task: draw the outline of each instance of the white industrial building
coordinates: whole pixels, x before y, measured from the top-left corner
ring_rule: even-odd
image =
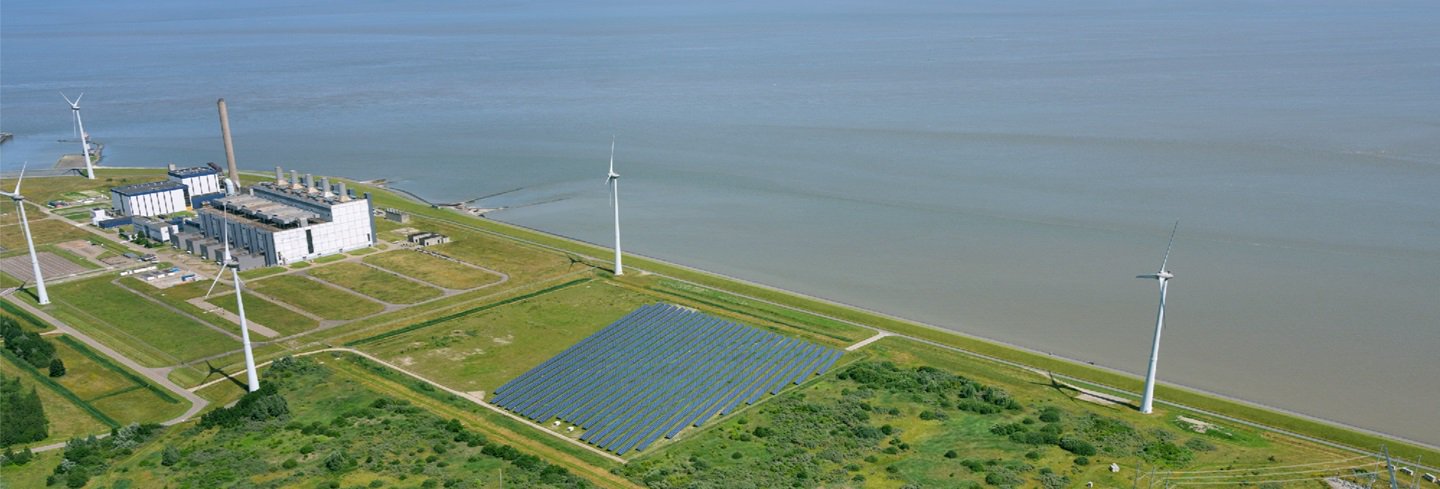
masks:
[[[188,210],[188,203],[185,194],[185,185],[179,182],[167,180],[115,187],[111,189],[112,206],[120,215],[133,216],[153,216]]]
[[[376,238],[369,194],[362,199],[354,199],[348,193],[343,182],[332,188],[327,177],[317,189],[312,175],[306,175],[303,184],[293,172],[291,180],[287,182],[277,167],[276,180],[247,187],[241,193],[212,200],[197,210],[197,218],[189,222],[171,241],[175,246],[211,259],[220,260],[224,247],[220,240],[228,238],[232,256],[240,262],[241,268],[282,265],[371,246]]]
[[[212,168],[206,167],[197,167],[177,169],[174,165],[170,165],[167,174],[169,181],[179,182],[185,186],[185,199],[187,203],[192,201],[193,197],[203,195],[219,193],[223,191],[220,182],[219,172]]]

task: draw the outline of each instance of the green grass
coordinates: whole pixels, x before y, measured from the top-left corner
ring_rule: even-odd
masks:
[[[153,367],[167,366],[220,353],[233,348],[233,340],[191,319],[157,306],[149,305],[134,294],[111,283],[112,278],[103,276],[59,285],[51,288],[52,305],[50,311],[63,321],[83,331],[142,364]]]
[[[253,269],[240,272],[241,280],[251,280],[287,272],[287,268],[276,266],[274,267],[266,267]]]
[[[317,265],[331,263],[340,261],[349,257],[345,254],[335,254],[321,257],[311,260],[311,262]]]
[[[286,303],[326,319],[341,320],[356,319],[381,312],[384,308],[381,304],[354,296],[332,288],[308,278],[294,275],[281,275],[247,283],[249,288],[275,299]]]
[[[375,247],[367,247],[346,252],[346,254],[353,256],[361,256],[371,254],[380,250]]]
[[[470,289],[497,282],[502,278],[490,272],[461,265],[428,255],[412,251],[398,250],[364,257],[363,262],[449,289]]]
[[[27,444],[25,446],[38,446],[66,440],[73,437],[108,432],[110,427],[83,407],[55,390],[50,384],[39,382],[29,369],[23,368],[21,363],[14,361],[14,357],[8,354],[0,354],[0,371],[9,377],[19,377],[25,386],[35,388],[39,396],[49,424],[49,438]]]
[[[46,480],[53,472],[53,467],[59,463],[63,457],[62,451],[57,450],[46,452],[35,453],[31,462],[22,466],[7,465],[0,468],[0,487],[11,488],[36,488],[45,487]]]
[[[589,281],[589,278],[582,278],[536,291],[495,302],[474,307],[447,315],[412,324],[404,327],[349,342],[346,346],[355,346],[382,340],[394,336],[438,325],[490,309],[512,303],[521,301]]]
[[[16,372],[43,386],[58,397],[62,398],[100,422],[109,427],[118,427],[119,423],[81,398],[75,393],[48,376],[45,372],[40,371],[29,365],[8,350],[0,350],[0,356],[3,356],[10,366],[14,367]],[[58,421],[47,413],[53,425]],[[42,405],[49,406],[42,397]],[[18,374],[7,372],[9,376]]]
[[[24,286],[24,282],[6,273],[0,272],[0,288],[9,288]]]
[[[247,320],[252,320],[279,333],[283,336],[289,336],[313,329],[318,326],[319,322],[256,296],[248,295],[244,300]],[[207,302],[231,312],[237,314],[236,300],[232,291],[221,294],[213,295]],[[252,341],[264,339],[252,335]],[[229,322],[231,327],[238,329],[238,325]]]
[[[148,380],[130,370],[115,363],[109,358],[98,354],[68,335],[58,337],[58,341],[64,344],[93,362],[109,370],[125,377],[135,384],[151,392],[157,397],[166,402],[174,404],[183,403],[181,399],[175,397],[165,390],[156,386]]]
[[[51,330],[54,327],[43,321],[16,305],[6,300],[0,299],[0,314],[16,319],[19,324],[24,328],[31,331],[42,332]]]
[[[430,379],[461,391],[490,391],[644,304],[655,302],[654,298],[598,281],[581,284],[455,319],[433,327],[391,337],[365,346],[365,350],[389,362],[421,374]]]
[[[439,289],[407,280],[395,274],[382,271],[359,263],[348,262],[318,268],[310,271],[309,275],[388,303],[397,304],[411,304],[439,297],[442,293]]]
[[[69,223],[59,220],[41,218],[45,215],[36,215],[27,210],[27,216],[30,220],[30,229],[37,248],[43,245],[86,239],[92,235]],[[17,224],[13,225],[0,226],[0,246],[8,250],[23,250],[28,249],[22,227]]]

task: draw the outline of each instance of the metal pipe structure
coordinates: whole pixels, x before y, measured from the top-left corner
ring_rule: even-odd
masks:
[[[228,175],[232,181],[238,184],[239,180],[238,169],[234,154],[232,137],[228,119],[228,112],[226,103],[224,98],[220,98],[217,102],[224,148],[228,166]]]
[[[311,194],[315,193],[316,189],[314,183],[314,179],[312,174],[308,173],[304,177],[305,190],[307,194]]]
[[[321,192],[323,197],[328,199],[334,195],[332,189],[329,177],[322,177],[321,182]]]
[[[275,184],[278,186],[284,186],[285,182],[284,174],[281,166],[277,165],[275,168]]]

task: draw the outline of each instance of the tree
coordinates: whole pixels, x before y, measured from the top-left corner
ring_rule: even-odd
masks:
[[[18,377],[12,378],[0,376],[0,412],[5,413],[0,418],[0,445],[7,446],[16,444],[42,440],[48,436],[48,423],[38,394],[33,387],[27,392],[22,386]]]
[[[56,377],[63,377],[66,373],[66,368],[63,362],[60,358],[53,358],[49,364],[49,376],[53,378]]]
[[[168,467],[174,465],[180,461],[181,457],[181,452],[172,445],[167,445],[162,454],[161,464]]]

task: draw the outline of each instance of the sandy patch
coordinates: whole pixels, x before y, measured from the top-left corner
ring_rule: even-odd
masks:
[[[514,340],[513,334],[507,334],[504,338],[496,337],[492,338],[492,342],[502,345],[506,345],[511,344]]]
[[[398,361],[402,366],[412,366],[416,363],[412,356],[406,356],[405,357],[399,358]]]
[[[1215,428],[1214,424],[1191,418],[1184,416],[1177,416],[1178,420],[1189,425],[1191,429],[1197,433],[1205,433]]]
[[[1098,397],[1083,392],[1075,397],[1075,399],[1106,406],[1112,406],[1116,404],[1108,399]]]

